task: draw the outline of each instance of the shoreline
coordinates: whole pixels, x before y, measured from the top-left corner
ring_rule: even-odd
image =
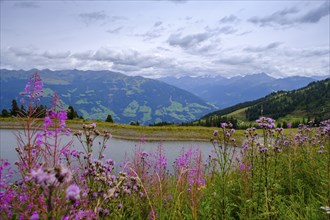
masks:
[[[187,141],[206,142],[210,142],[210,138],[213,133],[210,133],[209,137],[205,137],[205,134],[199,134],[199,136],[197,131],[193,131],[197,129],[188,129],[184,127],[181,130],[179,126],[169,128],[167,127],[160,127],[138,126],[134,126],[122,124],[111,124],[107,126],[102,125],[98,126],[98,130],[109,130],[113,138],[123,140],[139,141],[142,139],[152,142],[167,141]],[[18,121],[6,121],[0,120],[0,129],[7,129],[11,130],[22,129]],[[67,122],[67,127],[71,129],[72,132],[79,130],[82,130],[82,123]],[[206,129],[211,131],[213,129]],[[89,121],[85,123],[90,123]]]

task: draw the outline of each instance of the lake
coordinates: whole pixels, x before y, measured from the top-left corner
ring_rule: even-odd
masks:
[[[178,141],[165,141],[161,142],[149,141],[147,140],[142,142],[140,141],[134,141],[111,138],[107,143],[107,147],[105,151],[105,158],[107,159],[111,158],[118,164],[126,158],[130,159],[133,155],[135,147],[140,147],[142,150],[147,152],[156,151],[158,146],[162,144],[165,156],[166,156],[168,164],[168,169],[171,169],[171,165],[179,155],[183,148],[187,151],[188,149],[193,148],[198,148],[201,150],[203,158],[204,159],[211,155],[213,150],[213,145],[209,142]],[[18,160],[16,149],[17,142],[15,134],[16,130],[4,129],[0,129],[0,158],[6,159],[13,165],[14,162]],[[71,149],[82,150],[83,149],[80,142],[74,137],[73,145]],[[72,136],[67,137],[63,137],[62,143],[68,143],[72,138]],[[102,140],[102,138],[97,138],[94,143],[98,146],[98,142]]]

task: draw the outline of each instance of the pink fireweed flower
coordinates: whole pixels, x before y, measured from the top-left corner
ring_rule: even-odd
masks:
[[[26,85],[24,91],[20,93],[23,97],[28,97],[27,98],[32,102],[37,102],[39,101],[39,97],[41,97],[43,93],[43,84],[39,75],[38,72],[35,72]],[[20,100],[23,105],[24,101],[25,103],[24,98]]]
[[[54,173],[53,173],[46,171],[41,167],[36,170],[32,170],[30,173],[30,178],[32,181],[33,179],[35,183],[42,186],[43,187],[47,187],[53,185],[55,185],[57,182],[57,180]]]
[[[66,190],[66,198],[74,202],[75,201],[79,199],[80,197],[80,189],[77,185],[73,184],[69,186]]]
[[[59,166],[55,168],[55,172],[56,172],[55,176],[61,184],[62,183],[66,183],[71,181],[72,179],[72,175],[71,171],[67,168],[62,166]]]
[[[61,126],[61,128],[65,128],[66,124],[65,121],[66,123],[67,117],[67,112],[63,110],[59,111],[57,114],[57,118],[59,119]]]
[[[243,171],[246,170],[251,170],[252,168],[252,164],[251,162],[249,166],[245,166],[244,164],[240,164],[239,167],[239,169]]]
[[[34,143],[38,146],[41,146],[39,145],[43,144],[43,139],[42,141],[43,134],[39,132],[36,134],[36,143]]]
[[[44,128],[53,126],[51,118],[48,116],[47,115],[44,119]]]
[[[31,215],[30,220],[39,220],[40,219],[38,213],[37,212],[33,212],[32,217]]]

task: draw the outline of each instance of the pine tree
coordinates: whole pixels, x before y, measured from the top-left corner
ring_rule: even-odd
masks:
[[[72,119],[70,120],[77,118],[79,118],[78,114],[71,105],[70,107],[69,105],[67,115],[68,119]]]
[[[18,106],[17,102],[14,98],[12,101],[12,108],[10,112],[11,115],[13,116],[17,116],[17,114],[18,114],[20,110]]]
[[[114,122],[111,115],[108,115],[105,121],[105,122],[114,123]]]

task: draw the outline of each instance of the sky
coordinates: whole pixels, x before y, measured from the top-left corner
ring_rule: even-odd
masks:
[[[330,33],[330,0],[295,1],[248,0],[220,1],[159,0],[137,1],[97,1],[93,0],[75,1],[64,0],[60,1],[26,1],[0,0],[1,8],[1,50],[1,68],[29,70],[33,68],[57,70],[77,69],[82,70],[110,70],[133,76],[137,75],[152,78],[171,76],[219,76],[229,77],[259,73],[263,72],[278,78],[297,75],[303,76],[330,75]]]

